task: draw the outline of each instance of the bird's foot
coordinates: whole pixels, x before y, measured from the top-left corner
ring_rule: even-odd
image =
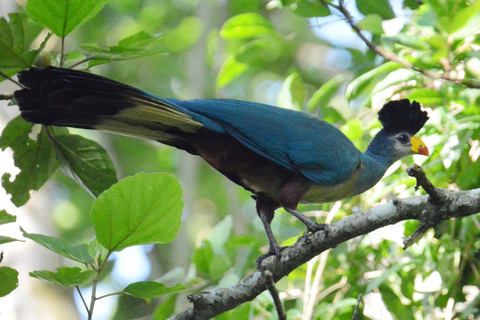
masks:
[[[262,261],[266,258],[270,256],[276,256],[277,260],[280,260],[281,256],[281,251],[282,251],[288,247],[281,247],[277,244],[275,245],[270,245],[270,247],[267,253],[263,254],[259,257],[256,260],[256,264],[259,269],[261,266]]]
[[[329,230],[329,228],[327,224],[321,224],[314,221],[310,220],[311,222],[307,227],[303,235],[307,240],[308,238],[308,236],[317,232],[318,231],[323,231],[325,232],[325,236],[328,236]]]

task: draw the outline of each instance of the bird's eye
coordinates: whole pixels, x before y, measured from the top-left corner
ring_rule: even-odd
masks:
[[[397,140],[404,144],[408,142],[409,140],[409,138],[407,134],[400,134],[397,138]]]

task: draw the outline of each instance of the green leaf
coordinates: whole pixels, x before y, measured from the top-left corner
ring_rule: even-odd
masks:
[[[163,320],[171,317],[174,313],[176,305],[176,301],[177,295],[174,294],[169,296],[164,299],[161,300],[163,300],[154,311],[152,320]]]
[[[149,299],[158,297],[164,295],[180,291],[185,289],[184,285],[178,284],[172,287],[168,287],[161,283],[150,281],[142,281],[140,282],[132,283],[125,288],[124,292],[133,296],[144,299]]]
[[[113,61],[118,61],[135,59],[165,52],[165,49],[157,48],[153,48],[154,45],[162,41],[162,37],[165,37],[165,33],[159,36],[152,36],[144,31],[141,31],[119,41],[118,45],[106,48],[107,49],[101,48],[96,44],[83,44],[78,47],[78,51],[84,55],[89,61],[89,65],[90,67]]]
[[[16,216],[8,214],[6,211],[7,210],[1,210],[0,213],[0,225],[9,223],[17,221],[16,220]]]
[[[361,121],[358,119],[351,119],[346,122],[345,125],[342,126],[341,131],[352,141],[357,141],[361,139],[363,134],[362,125]]]
[[[395,15],[391,6],[389,0],[356,0],[356,4],[359,11],[366,16],[370,14],[378,14],[382,19],[386,20],[395,18]]]
[[[302,109],[306,91],[304,82],[301,78],[297,73],[293,73],[285,80],[279,93],[277,99],[277,105],[280,107],[297,110],[301,110]]]
[[[97,241],[99,240],[95,238],[95,239],[89,242],[88,245],[88,253],[93,264],[93,265],[97,266],[101,265],[104,260],[108,257],[109,253],[110,252]]]
[[[469,23],[470,19],[476,15],[480,10],[480,1],[474,1],[471,3],[467,1],[452,1],[430,0],[425,1],[430,4],[430,6],[435,13],[437,20],[442,28],[444,30],[449,34],[453,34]],[[478,25],[477,28],[478,31]]]
[[[303,17],[323,17],[331,15],[331,13],[327,6],[323,5],[320,1],[314,0],[297,0],[296,2],[290,5],[291,9],[297,15]]]
[[[0,267],[0,297],[3,297],[7,295],[12,292],[12,291],[18,287],[18,276],[19,274],[17,270],[7,267]]]
[[[91,67],[114,61],[118,61],[129,60],[140,58],[152,55],[163,52],[160,50],[151,50],[143,48],[132,48],[117,46],[110,47],[106,49],[99,48],[97,44],[83,44],[78,47],[78,51],[85,55],[89,62],[89,66]]]
[[[397,33],[396,35],[390,38],[386,38],[390,42],[393,44],[397,44],[405,46],[410,47],[417,50],[426,51],[430,48],[429,44],[423,39],[419,37],[416,35],[411,35],[403,33]]]
[[[0,69],[14,69],[10,72],[17,72],[31,66],[41,49],[37,50],[29,51],[31,44],[41,31],[41,28],[30,21],[25,13],[10,13],[8,15],[10,22],[6,21],[5,17],[0,17]]]
[[[77,135],[59,135],[55,137],[54,142],[57,158],[64,172],[85,187],[96,197],[117,182],[116,173],[113,163],[105,149],[96,142]]]
[[[29,14],[30,18],[36,22],[46,27],[59,37],[64,37],[79,26],[95,16],[109,0],[29,0],[27,3],[26,10]]]
[[[17,239],[4,236],[0,236],[0,244],[1,244],[17,241],[24,241],[22,240]]]
[[[106,248],[112,251],[119,251],[130,246],[143,244],[166,243],[173,240],[176,236],[181,224],[181,215],[183,204],[181,200],[182,192],[178,183],[172,175],[163,173],[148,174],[141,173],[122,180],[101,194],[94,203],[90,214],[95,230],[98,241]]]
[[[18,207],[26,203],[30,197],[30,191],[39,189],[48,179],[58,167],[58,163],[55,159],[54,150],[50,142],[44,126],[34,141],[29,137],[33,124],[25,122],[21,117],[17,117],[8,123],[4,130],[0,139],[0,148],[4,150],[5,148],[10,147],[14,152],[14,158],[15,166],[21,170],[13,182],[10,181],[11,175],[6,172],[2,177],[2,184],[6,191],[12,195],[11,201]]]
[[[307,106],[310,111],[313,111],[318,108],[323,111],[325,109],[326,109],[332,98],[339,89],[345,80],[345,75],[337,75],[337,76],[325,83],[313,94],[311,99],[308,101]]]
[[[363,30],[370,32],[375,35],[379,35],[378,36],[382,35],[384,31],[382,25],[382,18],[377,14],[369,14],[357,24]]]
[[[403,6],[407,8],[409,8],[413,10],[418,8],[420,5],[422,3],[417,0],[404,0]]]
[[[394,62],[387,62],[363,74],[355,79],[356,80],[351,81],[347,88],[345,93],[346,97],[350,100],[356,99],[360,97],[364,99],[364,101],[368,101],[370,96],[375,93],[374,90],[377,84],[383,80],[384,80],[386,76],[392,72],[402,67]]]
[[[243,73],[248,69],[248,65],[244,63],[239,62],[233,57],[229,57],[225,62],[219,72],[217,78],[217,88],[223,88]]]
[[[212,246],[209,241],[202,241],[202,243],[200,247],[195,249],[192,259],[192,261],[195,265],[198,270],[206,274],[210,274],[210,264],[213,259],[215,255]]]
[[[48,282],[59,285],[67,287],[73,287],[80,286],[95,275],[95,271],[93,270],[82,271],[79,267],[61,267],[56,269],[56,272],[45,270],[34,271],[29,273],[32,277]]]
[[[273,31],[273,27],[267,19],[256,13],[247,13],[243,14],[237,15],[225,22],[220,31],[220,36],[225,39],[243,39],[261,36],[262,35],[270,34],[275,31]]]
[[[245,303],[234,309],[230,314],[228,318],[228,320],[249,320],[250,318],[251,303]]]
[[[213,252],[217,255],[221,255],[225,254],[225,250],[224,246],[231,237],[231,233],[233,228],[233,219],[231,215],[227,215],[224,219],[217,224],[210,232],[208,236],[208,241],[212,246]]]
[[[171,52],[181,52],[186,50],[196,43],[202,36],[204,32],[205,27],[203,21],[195,17],[187,17],[182,20],[176,29],[167,32],[157,40],[153,47],[161,50]]]
[[[69,259],[82,263],[87,264],[91,261],[89,253],[87,244],[74,245],[74,246],[71,245],[64,240],[44,235],[38,234],[31,234],[26,232],[25,230],[21,229],[25,237],[30,239],[49,250],[59,254]]]
[[[429,88],[416,88],[409,91],[405,97],[411,100],[414,100],[418,102],[423,105],[442,105],[445,97],[443,93],[437,90]]]
[[[260,65],[264,61],[273,61],[279,57],[282,53],[283,48],[283,44],[279,38],[272,35],[272,36],[259,37],[259,38],[251,41],[241,46],[235,56],[236,61],[242,63],[251,64],[255,63],[259,61]]]

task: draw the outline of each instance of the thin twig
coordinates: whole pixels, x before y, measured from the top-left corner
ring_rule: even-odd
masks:
[[[100,296],[96,298],[96,300],[100,300],[104,298],[116,295],[119,295],[124,293],[124,291],[116,291],[118,292],[114,292]]]
[[[72,69],[77,66],[81,64],[85,63],[93,59],[93,57],[88,57],[86,58],[76,62],[66,68],[71,69]]]
[[[24,88],[24,86],[20,83],[12,78],[8,76],[2,72],[0,70],[0,76],[12,82],[22,88]]]
[[[84,298],[80,290],[79,286],[77,286],[75,287],[83,303],[85,308],[87,311],[88,313],[88,307]]]
[[[272,296],[279,320],[287,320],[286,316],[282,303],[280,299],[279,294],[275,286],[275,282],[274,282],[272,273],[270,271],[266,270],[264,273],[266,278],[266,282],[267,288]]]
[[[358,35],[371,51],[383,57],[384,59],[395,62],[408,69],[410,69],[420,73],[434,80],[443,80],[463,85],[472,88],[480,88],[480,81],[473,79],[460,79],[452,77],[446,74],[442,75],[432,71],[419,68],[415,66],[410,62],[399,57],[395,53],[388,51],[377,45],[364,36],[362,31],[355,22],[349,11],[345,8],[343,0],[339,0],[339,4],[327,3],[323,0],[319,0],[323,5],[332,7],[340,12],[345,18],[347,22],[355,32]]]
[[[352,316],[352,320],[357,320],[358,316],[359,307],[362,300],[363,295],[361,294],[359,294],[357,301],[357,303],[355,307],[354,312]]]

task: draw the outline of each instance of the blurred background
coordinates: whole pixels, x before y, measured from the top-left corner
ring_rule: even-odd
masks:
[[[133,60],[117,61],[93,67],[90,71],[167,98],[229,98],[261,102],[311,113],[336,125],[363,151],[380,127],[376,114],[385,102],[392,99],[407,98],[421,102],[431,118],[419,135],[429,147],[431,156],[409,158],[394,164],[381,182],[364,194],[342,202],[302,207],[302,211],[322,222],[336,220],[398,197],[422,194],[414,191],[415,181],[403,171],[412,163],[422,164],[436,187],[468,190],[480,187],[479,142],[480,111],[477,106],[480,92],[478,86],[442,80],[446,78],[476,80],[480,77],[480,9],[477,1],[378,1],[345,1],[345,5],[368,39],[424,70],[429,70],[439,75],[439,79],[428,78],[372,53],[339,13],[314,1],[210,0],[111,0],[98,14],[65,38],[66,66],[80,60],[85,51],[79,45],[107,48],[140,31],[161,37],[161,52]],[[224,178],[199,159],[186,153],[158,143],[98,132],[71,129],[72,132],[98,141],[114,160],[119,178],[142,172],[168,172],[174,174],[182,186],[184,203],[183,222],[178,237],[170,244],[129,248],[112,256],[99,288],[99,296],[120,290],[131,282],[149,279],[173,284],[179,282],[188,288],[184,291],[147,302],[125,295],[108,297],[98,301],[93,319],[159,319],[189,307],[186,295],[234,283],[256,268],[255,259],[268,248],[268,242],[249,193]],[[277,284],[290,319],[351,319],[359,294],[364,294],[362,311],[364,319],[478,319],[480,314],[478,237],[480,225],[475,215],[464,219],[444,222],[405,252],[402,248],[403,237],[411,234],[418,223],[410,221],[387,227],[345,243],[300,267]],[[4,190],[0,188],[0,208],[17,217],[17,223],[0,226],[0,234],[21,239],[20,226],[30,233],[41,233],[65,239],[73,244],[86,243],[95,236],[88,214],[94,198],[59,170],[22,208],[15,207]],[[71,263],[30,241],[1,244],[4,256],[3,264],[19,270],[19,287],[9,295],[0,299],[0,319],[87,319],[76,291],[57,287],[27,276],[29,271],[45,269],[52,270]],[[269,294],[265,294],[218,319],[276,319]],[[279,209],[272,225],[276,237],[284,245],[292,244],[304,232],[304,225]],[[54,36],[47,42],[42,64],[57,64],[62,41]],[[0,14],[8,20],[7,13],[22,11],[25,5],[23,1],[1,0]],[[0,152],[0,171],[17,174],[10,149]],[[18,112],[17,108],[0,101],[0,125],[2,129]],[[10,94],[18,88],[8,80],[0,83],[0,93]],[[39,37],[37,47],[47,34],[45,30]],[[88,296],[89,286],[81,289]]]

